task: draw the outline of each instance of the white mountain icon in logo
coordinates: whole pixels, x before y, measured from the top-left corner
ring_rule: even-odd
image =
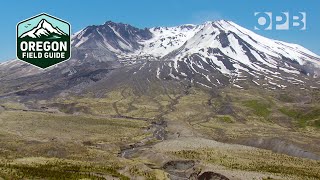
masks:
[[[20,36],[20,38],[24,38],[27,37],[32,38],[49,37],[54,37],[59,38],[59,36],[69,36],[57,27],[53,27],[51,23],[44,19],[42,19],[38,24],[38,25],[29,31],[26,32]]]

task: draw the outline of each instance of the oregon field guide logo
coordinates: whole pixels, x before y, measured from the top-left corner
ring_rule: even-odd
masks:
[[[46,68],[64,61],[69,59],[71,55],[70,38],[70,30],[71,32],[70,24],[67,22],[47,14],[43,13],[25,20],[17,24],[17,58],[24,61],[41,68]]]

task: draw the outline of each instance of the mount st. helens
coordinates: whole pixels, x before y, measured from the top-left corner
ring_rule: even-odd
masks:
[[[102,25],[91,25],[72,35],[72,58],[56,67],[42,71],[16,60],[5,62],[0,65],[1,75],[1,83],[6,85],[8,89],[4,91],[6,95],[19,94],[40,93],[58,94],[62,92],[80,92],[89,88],[111,89],[125,84],[135,86],[144,86],[136,88],[145,90],[155,82],[169,82],[177,85],[184,82],[190,85],[209,89],[228,86],[243,89],[254,86],[270,90],[295,88],[302,89],[319,89],[320,57],[301,46],[270,39],[260,36],[232,22],[221,20],[197,25],[188,24],[174,27],[159,27],[140,29],[127,24],[108,21]],[[31,31],[24,34],[25,37],[41,36],[41,32],[51,32],[60,33],[59,29],[53,28],[50,24],[43,20]],[[39,85],[29,89],[29,83],[31,79]],[[20,88],[28,85],[27,89]]]
[[[212,178],[236,180],[259,179],[319,179],[320,139],[319,56],[298,45],[267,39],[228,21],[207,22],[201,25],[185,25],[174,27],[158,27],[147,29],[140,29],[126,24],[110,22],[100,25],[87,27],[72,36],[72,59],[50,68],[42,70],[17,60],[0,63],[0,128],[0,159],[0,177],[7,174],[4,179],[38,178],[45,179],[55,175],[58,180],[63,174],[69,179],[89,178],[122,179],[195,179]]]
[[[105,52],[107,54],[112,54],[116,60],[124,64],[130,64],[144,60],[143,64],[133,75],[145,68],[149,69],[159,79],[174,79],[178,80],[187,79],[195,83],[209,88],[216,86],[226,85],[231,83],[235,86],[242,88],[244,81],[249,81],[257,85],[273,89],[278,88],[282,89],[291,84],[299,84],[306,87],[317,87],[320,82],[315,82],[308,83],[308,80],[312,80],[318,79],[320,64],[320,57],[299,45],[269,39],[258,35],[232,22],[228,21],[220,20],[221,21],[209,22],[199,25],[185,25],[174,27],[158,27],[147,29],[138,29],[127,24],[107,22],[103,25],[95,26],[90,26],[75,34],[72,39],[72,44],[75,49],[80,50],[89,48]],[[94,52],[82,54],[81,56],[89,59],[93,57]],[[150,63],[150,61],[157,61],[160,63]],[[103,58],[96,57],[99,61]]]

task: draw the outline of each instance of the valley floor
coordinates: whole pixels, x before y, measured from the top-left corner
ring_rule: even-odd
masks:
[[[190,87],[183,89],[174,88],[159,92],[153,91],[153,94],[140,93],[129,87],[121,87],[107,93],[102,97],[96,97],[90,93],[80,96],[58,97],[50,100],[19,102],[12,100],[0,100],[0,179],[188,179],[204,179],[208,177],[225,180],[272,179],[320,179],[320,119],[319,92],[315,91],[309,91],[302,94],[283,92],[262,91],[258,89],[240,90],[227,87],[222,90],[211,91]]]

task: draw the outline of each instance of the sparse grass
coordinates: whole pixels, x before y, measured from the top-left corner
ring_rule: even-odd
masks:
[[[150,132],[143,131],[150,124],[141,120],[132,120],[117,118],[118,119],[96,117],[92,116],[81,116],[59,115],[44,113],[16,111],[5,111],[0,114],[0,121],[2,125],[0,128],[0,134],[4,134],[0,138],[0,156],[12,159],[21,157],[36,156],[49,157],[70,158],[74,159],[99,161],[108,160],[116,155],[120,150],[120,146],[134,143],[139,141],[148,136],[151,136]],[[91,142],[90,146],[84,144],[84,142]]]
[[[291,103],[295,102],[295,100],[292,96],[287,93],[280,93],[278,99],[283,102],[286,102]]]
[[[298,116],[300,115],[300,112],[296,110],[287,108],[288,107],[282,107],[284,108],[280,108],[279,111],[284,114],[290,117],[295,119],[299,117]]]
[[[269,110],[270,106],[269,104],[263,101],[259,100],[247,100],[249,101],[244,101],[243,104],[245,106],[252,109],[255,115],[266,118],[270,115],[271,111]]]
[[[299,127],[305,127],[308,125],[312,126],[319,127],[318,120],[319,122],[320,114],[320,108],[311,108],[306,111],[307,110],[299,108],[295,108],[281,107],[283,108],[279,108],[279,111],[284,114],[291,118],[292,118],[298,123]]]
[[[136,94],[130,89],[121,88],[108,93],[106,97],[96,98],[92,95],[47,101],[53,106],[68,114],[57,114],[16,111],[1,111],[0,116],[0,157],[9,160],[33,156],[46,158],[58,157],[64,160],[76,160],[85,164],[71,162],[70,168],[75,172],[66,172],[66,179],[78,179],[82,178],[99,179],[100,175],[94,173],[100,173],[124,179],[128,178],[119,174],[119,172],[148,179],[154,179],[159,177],[158,171],[163,175],[163,171],[148,169],[138,157],[131,161],[118,157],[119,149],[124,145],[132,144],[151,135],[151,131],[144,131],[150,124],[151,119],[157,119],[161,113],[166,121],[175,124],[174,126],[169,125],[166,130],[171,133],[178,132],[182,135],[200,135],[204,137],[222,141],[229,140],[235,143],[252,138],[261,137],[269,138],[276,137],[284,137],[307,146],[320,136],[318,131],[295,131],[287,127],[279,126],[272,118],[282,113],[280,117],[289,116],[302,126],[313,126],[320,127],[319,110],[315,104],[305,105],[301,108],[296,108],[288,97],[281,97],[277,99],[277,95],[270,93],[261,94],[257,91],[250,91],[226,90],[216,96],[192,87],[189,92],[174,101],[180,94],[176,94],[171,91],[166,94]],[[320,163],[303,159],[293,159],[287,156],[272,153],[268,151],[250,152],[241,152],[229,150],[225,151],[208,149],[201,150],[174,152],[178,157],[201,160],[201,162],[217,164],[233,169],[238,169],[246,171],[253,171],[268,172],[293,176],[302,179],[315,179],[319,177],[318,170]],[[44,174],[51,174],[54,180],[56,172],[62,173],[70,166],[58,165],[54,168],[48,168],[48,164],[39,165],[32,163],[22,164],[17,163],[9,168],[2,166],[0,172],[0,177],[7,179],[21,179],[21,177],[32,179],[51,179]],[[102,163],[89,168],[85,162],[96,162]],[[230,107],[231,111],[220,111],[224,107]],[[116,164],[115,169],[108,169],[112,163]],[[132,118],[146,118],[148,121],[136,120]],[[153,144],[157,140],[150,140],[147,145]],[[17,109],[17,105],[8,105]],[[127,116],[127,118],[115,118]],[[32,174],[37,172],[41,174]]]
[[[227,167],[231,169],[236,169],[248,171],[254,171],[270,173],[279,174],[287,176],[293,176],[297,179],[320,179],[320,162],[316,161],[298,158],[292,157],[285,155],[273,153],[269,151],[261,150],[254,150],[250,151],[246,150],[239,150],[235,151],[231,149],[202,149],[200,150],[186,150],[173,152],[171,153],[175,155],[182,158],[199,160],[200,159],[205,161],[209,163],[220,165]]]
[[[22,110],[27,108],[23,105],[24,104],[13,102],[5,102],[7,103],[0,104],[2,106],[7,109]]]
[[[212,108],[208,105],[208,101],[210,97],[209,95],[201,91],[195,90],[197,89],[192,89],[189,95],[184,96],[180,98],[178,102],[174,107],[174,111],[169,113],[167,117],[172,120],[182,121],[180,120],[188,121],[192,122],[203,121],[212,117],[213,116],[212,112]]]
[[[106,94],[106,97],[101,98],[85,97],[78,97],[76,98],[72,97],[68,99],[59,99],[54,102],[53,105],[59,107],[60,110],[67,113],[72,113],[76,112],[89,113],[95,115],[119,115],[131,117],[136,118],[144,118],[153,119],[158,116],[161,112],[165,111],[166,106],[171,103],[171,99],[164,95],[160,95],[156,97],[149,96],[143,95],[136,96],[131,89],[120,89],[113,91]]]
[[[151,171],[146,171],[142,169],[141,168],[136,166],[131,166],[129,170],[130,174],[135,175],[133,176],[138,176],[145,177],[145,179],[150,180],[156,180],[158,179],[155,174],[156,173],[149,172]]]
[[[4,125],[0,127],[0,131],[4,128],[13,132],[18,132],[27,137],[40,138],[42,139],[54,137],[63,137],[70,140],[73,139],[85,140],[102,141],[108,142],[110,143],[115,142],[126,137],[130,140],[135,140],[134,137],[143,135],[142,129],[147,127],[148,123],[141,120],[115,119],[90,116],[85,116],[57,115],[45,113],[29,112],[6,111],[0,115],[0,120],[1,118]]]
[[[75,162],[68,160],[69,161],[63,160],[56,160],[52,161],[52,159],[48,159],[46,163],[31,163],[27,164],[7,163],[0,163],[0,169],[2,170],[2,174],[0,174],[0,177],[19,179],[39,179],[37,178],[46,179],[81,179],[85,178],[92,179],[105,179],[104,176],[106,175],[119,178],[119,179],[128,180],[129,178],[123,175],[118,172],[119,167],[115,166],[100,166],[102,165]]]
[[[150,136],[150,134],[143,132],[142,128],[146,128],[147,122],[135,120],[99,118],[91,116],[75,116],[55,115],[43,113],[6,111],[0,114],[0,120],[4,126],[0,126],[0,130],[4,135],[0,139],[0,156],[4,158],[13,160],[17,158],[30,156],[51,157],[60,157],[63,159],[75,159],[83,161],[99,162],[105,165],[94,166],[78,163],[64,164],[64,160],[53,163],[35,163],[32,161],[25,163],[11,163],[3,164],[0,159],[0,178],[11,179],[80,179],[84,178],[91,179],[104,179],[103,175],[113,176],[122,179],[130,179],[118,173],[118,166],[109,166],[116,162],[120,163],[117,156],[119,150],[119,146],[132,143],[144,138],[146,136]],[[81,142],[87,142],[90,141],[90,146],[85,147]],[[18,132],[24,137],[13,135]],[[57,140],[51,140],[52,137],[57,138]],[[11,135],[7,135],[9,131]]]
[[[314,124],[316,127],[320,128],[320,120],[316,120],[315,119]]]
[[[229,123],[234,123],[234,121],[232,117],[230,116],[217,116],[217,119],[222,122]]]

